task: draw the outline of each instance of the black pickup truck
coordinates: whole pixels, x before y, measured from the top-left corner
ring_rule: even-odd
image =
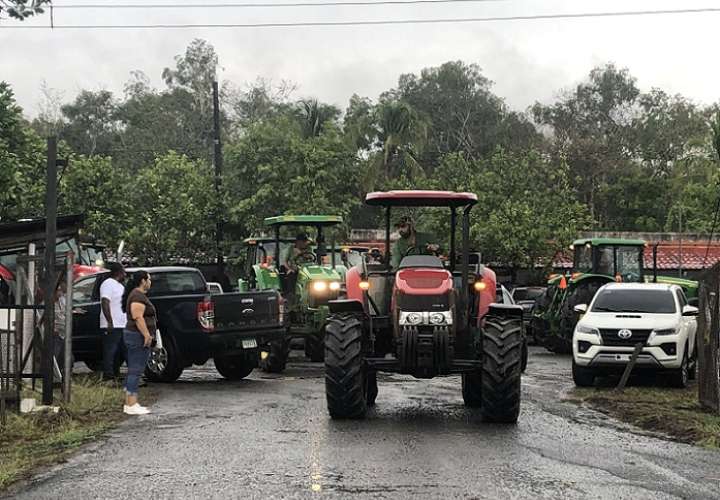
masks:
[[[210,294],[205,279],[198,269],[186,267],[143,267],[152,277],[152,287],[148,294],[157,311],[158,323],[158,343],[151,356],[145,375],[152,381],[169,382],[175,381],[186,367],[205,364],[212,357],[218,371],[223,377],[234,380],[245,378],[258,364],[258,349],[273,340],[281,340],[285,334],[283,304],[279,293],[268,291]],[[101,284],[109,275],[108,271],[79,278],[74,284],[73,297],[73,353],[76,360],[83,361],[93,370],[102,366],[102,332],[99,327],[100,307],[99,289]],[[117,366],[123,361],[119,354]],[[130,274],[136,269],[126,269]]]

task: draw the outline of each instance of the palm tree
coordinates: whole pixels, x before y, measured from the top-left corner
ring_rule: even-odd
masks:
[[[378,105],[376,113],[379,132],[378,137],[380,150],[370,159],[365,177],[365,184],[369,191],[374,187],[379,177],[389,180],[404,174],[413,177],[423,174],[423,169],[418,160],[427,138],[427,127],[410,105],[401,101],[388,101]]]

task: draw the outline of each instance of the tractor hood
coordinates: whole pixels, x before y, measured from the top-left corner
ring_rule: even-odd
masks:
[[[453,288],[453,283],[452,276],[447,270],[432,268],[411,268],[409,269],[402,269],[397,272],[395,286],[402,293],[414,295],[443,295],[449,293]]]
[[[340,272],[331,268],[312,264],[314,265],[306,265],[302,266],[300,273],[305,279],[313,281],[315,280],[338,281],[342,281],[342,276]]]

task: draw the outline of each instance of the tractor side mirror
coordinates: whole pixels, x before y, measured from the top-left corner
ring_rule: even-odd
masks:
[[[696,306],[687,305],[683,307],[682,312],[682,316],[698,316],[699,312],[699,310]]]
[[[581,314],[585,314],[587,312],[587,308],[588,308],[587,304],[579,304],[575,306],[574,307],[574,311]]]

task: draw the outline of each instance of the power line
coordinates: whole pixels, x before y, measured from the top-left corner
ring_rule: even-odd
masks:
[[[347,1],[307,2],[272,3],[240,3],[198,4],[179,4],[175,3],[161,4],[89,4],[85,5],[79,4],[54,5],[52,9],[130,9],[134,10],[151,9],[161,9],[230,8],[269,8],[343,6],[403,5],[457,3],[478,3],[503,2],[509,0],[380,0],[376,1],[368,0],[351,0]]]
[[[657,10],[558,14],[514,16],[500,16],[476,18],[417,19],[393,20],[343,21],[276,22],[239,24],[227,23],[210,24],[206,23],[188,24],[145,24],[137,25],[133,24],[97,25],[56,25],[50,26],[28,25],[0,26],[0,29],[176,29],[199,28],[235,28],[239,29],[254,28],[320,27],[368,26],[387,25],[420,24],[444,24],[542,20],[621,17],[681,14],[715,13],[720,12],[720,8],[698,8],[696,9]]]

